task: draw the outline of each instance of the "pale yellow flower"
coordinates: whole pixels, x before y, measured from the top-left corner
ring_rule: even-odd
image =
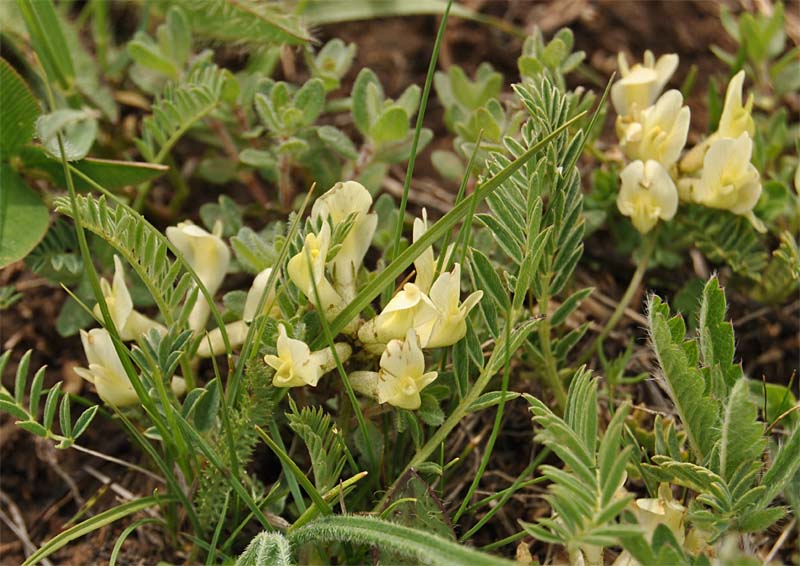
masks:
[[[753,141],[744,133],[737,138],[720,138],[713,142],[706,153],[700,178],[692,181],[692,196],[695,201],[708,207],[726,210],[748,217],[759,230],[763,227],[752,211],[758,201],[762,191],[759,173],[751,161]]]
[[[287,273],[290,279],[304,294],[312,304],[316,304],[314,288],[316,286],[322,308],[328,321],[337,315],[345,305],[343,299],[333,287],[325,274],[325,267],[331,239],[331,229],[329,223],[324,223],[319,234],[310,233],[306,235],[303,249],[288,261],[287,268]]]
[[[217,292],[227,272],[230,260],[230,252],[227,246],[220,237],[222,227],[221,223],[216,223],[213,234],[208,232],[202,228],[189,222],[182,222],[176,226],[167,228],[166,233],[168,238],[175,246],[198,276],[211,297]],[[196,332],[204,329],[210,313],[210,306],[203,295],[199,294],[196,302],[189,316],[189,327]]]
[[[643,63],[629,67],[627,61],[621,52],[618,57],[619,67],[622,78],[613,85],[611,91],[611,99],[617,114],[623,116],[635,116],[653,103],[661,92],[677,67],[678,63],[678,56],[674,54],[663,55],[656,61],[652,52],[648,50],[644,55]]]
[[[724,105],[717,131],[690,150],[681,161],[680,166],[681,171],[685,173],[696,173],[703,165],[705,156],[711,145],[721,138],[738,138],[743,134],[747,134],[751,138],[755,131],[755,125],[752,117],[753,97],[752,92],[748,97],[746,103],[742,105],[743,85],[745,77],[744,71],[740,71],[730,81],[727,88]]]
[[[454,344],[464,337],[466,333],[466,319],[469,313],[477,304],[483,296],[483,291],[479,290],[472,293],[462,303],[460,299],[461,289],[461,269],[459,263],[455,263],[452,271],[442,273],[432,285],[429,295],[430,301],[435,310],[435,315],[424,323],[416,326],[423,347],[428,348],[442,347]]]
[[[353,215],[353,223],[348,233],[341,243],[341,247],[332,260],[332,275],[334,287],[345,302],[350,302],[356,295],[356,278],[377,227],[377,214],[369,212],[373,198],[364,186],[354,181],[338,182],[329,190],[315,201],[311,215],[313,220],[321,220],[326,223],[329,218],[335,228]]]
[[[429,246],[414,260],[415,272],[416,272],[414,284],[425,293],[429,291],[433,282],[436,267],[438,263],[439,259],[435,257],[433,247]],[[413,225],[412,237],[413,242],[417,242],[428,230],[427,210],[423,208],[421,218],[415,218]],[[446,267],[454,248],[454,244],[450,244],[445,252],[441,263]]]
[[[225,329],[231,348],[237,348],[243,344],[247,336],[249,323],[258,315],[257,311],[258,305],[272,271],[271,267],[267,268],[256,276],[247,294],[243,312],[243,319],[225,325]],[[208,333],[207,337],[200,341],[196,354],[201,357],[208,357],[226,353],[225,344],[222,338],[222,332],[218,327]],[[262,314],[278,317],[281,312],[275,303],[276,294],[274,285],[266,297]]]
[[[285,327],[281,324],[278,328],[279,334],[276,345],[278,355],[266,355],[264,359],[265,363],[274,369],[273,385],[277,387],[295,387],[307,385],[315,387],[322,376],[336,367],[335,358],[330,347],[312,353],[306,342],[288,337]],[[337,343],[333,345],[342,364],[348,359],[352,352],[351,347],[345,343]]]
[[[164,326],[141,314],[133,308],[133,302],[125,280],[124,268],[119,257],[114,255],[115,271],[111,285],[105,278],[101,278],[100,285],[113,322],[119,333],[122,340],[133,340],[146,333],[153,327],[163,334],[167,331]],[[94,308],[94,314],[102,320],[102,314],[99,303]]]
[[[621,148],[627,157],[633,160],[657,161],[667,168],[676,163],[686,142],[690,124],[690,109],[683,105],[683,97],[678,90],[670,90],[663,94],[654,105],[647,108],[641,112],[638,120],[625,119],[621,115],[617,120],[617,130]]]
[[[660,484],[658,498],[649,498],[637,499],[631,504],[630,508],[644,532],[647,540],[651,541],[655,530],[659,525],[664,524],[669,528],[679,543],[683,543],[685,536],[684,520],[687,509],[679,502],[674,500],[667,484]]]
[[[727,88],[725,100],[717,131],[718,137],[738,138],[741,134],[746,133],[752,137],[755,131],[755,125],[752,116],[752,110],[754,99],[752,92],[743,106],[742,100],[745,73],[742,69],[730,81]]]
[[[105,403],[117,407],[124,407],[139,404],[139,399],[126,373],[109,333],[104,329],[93,329],[88,332],[81,330],[81,339],[88,362],[88,368],[75,368],[75,372],[81,377],[94,384],[98,394]],[[172,388],[176,395],[182,394],[186,388],[184,380],[175,376],[172,381]]]
[[[409,329],[404,340],[392,340],[388,343],[380,361],[380,372],[360,371],[352,372],[349,378],[354,389],[375,399],[382,404],[387,403],[403,409],[416,410],[421,406],[420,392],[428,385],[435,380],[438,375],[437,371],[425,372],[425,359],[415,329]]]
[[[401,339],[405,337],[409,329],[421,326],[436,316],[436,310],[428,296],[414,283],[406,283],[403,288],[389,301],[380,314],[360,327],[358,333],[359,339],[371,353],[380,353],[383,349],[385,344],[393,339]]]
[[[617,199],[617,207],[623,215],[630,217],[633,224],[642,234],[648,233],[660,220],[671,220],[677,211],[678,203],[678,194],[677,189],[669,174],[663,166],[656,161],[650,160],[646,164],[641,161],[635,161],[631,163],[620,173],[621,187]]]

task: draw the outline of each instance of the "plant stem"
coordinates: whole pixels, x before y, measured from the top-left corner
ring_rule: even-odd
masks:
[[[552,394],[554,395],[557,408],[559,413],[563,413],[566,403],[566,392],[563,384],[558,374],[558,370],[556,366],[556,360],[553,354],[551,344],[551,326],[548,318],[546,317],[540,322],[538,330],[544,365],[544,371],[539,374],[544,380]],[[539,308],[540,314],[545,314],[548,312],[549,300],[549,294],[545,293],[539,300]]]
[[[641,283],[648,266],[651,257],[655,247],[656,239],[652,233],[642,241],[641,248],[641,255],[638,261],[636,269],[633,274],[627,288],[614,311],[600,332],[590,346],[586,348],[576,364],[579,366],[585,364],[591,357],[594,351],[601,348],[605,339],[616,326],[633,298]]]

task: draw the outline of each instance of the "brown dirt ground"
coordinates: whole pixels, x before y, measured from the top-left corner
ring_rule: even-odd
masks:
[[[621,50],[638,59],[646,47],[657,53],[678,52],[683,62],[672,84],[680,85],[691,63],[699,69],[695,93],[703,93],[710,74],[721,71],[721,64],[707,49],[713,44],[732,47],[718,20],[719,2],[698,1],[672,2],[639,2],[568,0],[535,2],[523,0],[495,1],[472,0],[464,3],[529,29],[537,23],[547,35],[566,25],[575,32],[576,48],[587,51],[590,65],[604,78],[616,67],[616,53]],[[126,490],[142,496],[159,486],[146,477],[74,451],[58,451],[15,427],[8,415],[0,416],[0,492],[5,516],[0,523],[0,563],[7,566],[23,562],[27,539],[36,547],[65,528],[80,511],[80,520],[120,501]],[[15,349],[12,371],[21,352],[34,349],[31,367],[49,366],[46,387],[62,379],[67,391],[92,395],[71,368],[83,362],[78,338],[62,339],[52,327],[65,294],[18,263],[1,270],[0,285],[14,284],[24,297],[15,307],[0,314],[0,343],[2,350]],[[322,41],[334,35],[359,44],[358,56],[349,79],[364,65],[377,72],[391,97],[413,82],[422,85],[439,20],[433,17],[411,17],[346,24],[316,31]],[[749,374],[785,384],[797,368],[800,351],[797,300],[779,310],[760,307],[735,292],[729,293],[730,311],[737,331],[738,353],[748,364]],[[440,64],[457,63],[472,72],[482,60],[489,60],[510,81],[516,80],[516,60],[522,42],[495,30],[455,18],[450,21]],[[524,467],[532,447],[529,415],[523,403],[511,403],[481,493],[505,488]],[[511,535],[518,530],[516,518],[530,520],[544,511],[539,488],[521,491],[475,538],[480,545]],[[53,564],[104,564],[125,522],[116,523],[71,544],[50,558]],[[613,268],[601,273],[581,270],[581,281],[597,286],[600,296],[613,300],[621,295],[632,268],[626,258],[615,257],[597,237],[586,245],[587,257],[596,259],[612,257]],[[180,564],[187,555],[173,552],[157,531],[146,526],[128,539],[120,559],[121,564],[152,564],[165,559]],[[135,463],[141,460],[116,424],[99,417],[80,444]],[[441,188],[428,159],[429,149],[419,162],[411,204],[446,202],[452,187]],[[456,455],[469,443],[489,433],[492,415],[470,417],[452,436],[448,451]],[[448,135],[441,124],[442,112],[433,96],[426,124],[435,130],[437,147],[449,147]],[[642,339],[641,322],[628,316],[609,340],[623,344],[632,333]],[[693,111],[693,131],[700,132],[706,123],[701,95],[690,101]],[[612,310],[598,300],[585,316],[603,321]],[[685,273],[655,273],[654,280],[693,276],[688,267]],[[450,485],[446,501],[457,501],[465,485]],[[468,458],[468,468],[477,467],[482,452],[478,446]],[[654,389],[642,386],[635,398],[650,401]],[[542,561],[547,549],[535,544],[531,550]],[[651,365],[644,353],[633,372]],[[536,393],[538,386],[529,382],[514,386]],[[11,376],[7,370],[2,383],[11,387]],[[512,544],[504,550],[513,554]]]

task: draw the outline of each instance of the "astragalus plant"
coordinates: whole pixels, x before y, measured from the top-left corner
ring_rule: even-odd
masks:
[[[797,161],[747,85],[753,70],[761,93],[776,49],[760,52],[744,39],[773,30],[760,19],[736,28],[748,58],[744,69],[733,69],[706,136],[692,137],[687,92],[666,88],[680,63],[678,55],[645,53],[641,63],[619,58],[619,74],[602,90],[572,87],[585,57],[566,28],[547,41],[538,29],[524,42],[512,95],[500,74],[485,62],[472,78],[457,65],[435,71],[450,5],[446,3],[424,85],[409,85],[393,100],[371,69],[359,69],[347,93],[356,47],[337,39],[317,45],[301,22],[332,17],[319,2],[288,8],[246,1],[167,2],[141,9],[150,17],[126,43],[108,35],[109,5],[91,1],[76,20],[59,3],[19,0],[9,11],[8,35],[25,58],[0,62],[3,84],[3,186],[10,199],[0,202],[3,263],[25,257],[31,269],[70,291],[57,326],[86,360],[75,372],[97,392],[93,402],[46,385],[44,367],[29,378],[31,352],[18,359],[13,390],[1,389],[0,408],[31,434],[124,466],[157,482],[157,489],[77,522],[27,555],[28,565],[44,560],[83,535],[120,520],[126,522],[109,557],[114,564],[136,528],[157,528],[174,551],[166,560],[243,564],[354,563],[502,564],[515,542],[518,560],[581,564],[738,563],[764,554],[762,534],[777,523],[791,533],[796,511],[800,449],[796,403],[789,387],[753,381],[740,364],[721,280],[764,303],[779,304],[797,292],[800,266],[793,230],[798,227]],[[451,210],[442,212],[408,207],[416,157],[434,136],[423,124],[432,93],[438,97],[453,147],[432,152],[435,170],[460,185]],[[608,344],[650,269],[683,267],[690,250],[721,270],[688,290],[662,284],[645,295],[646,345],[617,352]],[[584,251],[598,232],[609,234],[605,247],[636,262],[628,287],[606,320],[586,319],[594,287],[586,285]],[[523,470],[504,489],[485,491],[509,411],[526,403],[533,417]],[[124,430],[147,463],[136,466],[77,442],[93,426]],[[120,101],[139,106],[134,138],[113,139]],[[197,206],[198,183],[241,187],[240,195]],[[635,388],[645,378],[664,395],[658,410],[645,407]],[[399,204],[381,191],[399,164],[406,174]],[[494,540],[486,529],[501,513],[519,527],[515,534]],[[456,440],[462,426],[481,417],[487,423],[479,439]],[[626,375],[634,350],[654,362],[639,376]],[[524,489],[540,490],[535,513],[513,503]],[[303,53],[303,74],[289,72],[287,44]],[[246,62],[226,69],[221,55],[234,43]],[[19,242],[8,237],[22,222],[42,232]],[[607,113],[615,114],[616,143],[602,133]],[[80,46],[88,20],[94,51]],[[48,206],[60,217],[48,231]],[[0,359],[3,368],[18,357],[8,351]],[[784,113],[783,131],[797,132]],[[679,290],[682,301],[659,297]],[[460,16],[478,17],[459,5]]]

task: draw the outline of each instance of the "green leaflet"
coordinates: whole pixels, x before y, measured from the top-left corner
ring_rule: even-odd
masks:
[[[336,515],[321,518],[291,533],[288,540],[296,546],[307,542],[336,542],[347,541],[352,543],[373,545],[423,563],[435,565],[448,566],[455,564],[468,564],[472,566],[511,566],[513,562],[483,553],[426,532],[368,516],[358,516]]]
[[[40,113],[39,106],[25,82],[9,64],[5,59],[0,59],[0,83],[2,87],[0,91],[0,151],[0,159],[7,159],[31,139],[33,135],[35,122]]]
[[[240,555],[236,562],[236,566],[259,566],[263,565],[288,566],[293,566],[295,563],[292,558],[291,545],[284,536],[279,533],[275,533],[264,531],[254,537],[248,545],[244,552]]]
[[[693,350],[696,346],[693,341],[683,342],[685,330],[679,316],[669,318],[669,307],[653,294],[648,301],[648,320],[653,349],[656,355],[670,396],[684,425],[692,449],[699,462],[703,462],[710,453],[719,437],[719,404],[706,394],[706,385],[702,373],[697,367]]]
[[[0,218],[0,268],[5,266],[26,256],[44,236],[49,224],[49,211],[35,191],[29,187],[16,171],[9,165],[5,163],[0,163]]]
[[[741,378],[735,384],[728,398],[723,411],[719,444],[719,474],[729,482],[740,466],[759,462],[766,445],[766,440],[763,435],[764,429],[763,423],[759,422],[756,406],[751,400],[746,378]]]
[[[709,367],[712,374],[712,379],[718,383],[723,383],[725,387],[724,398],[733,386],[742,376],[741,366],[733,363],[735,345],[733,327],[731,323],[725,320],[726,308],[726,302],[724,293],[716,277],[712,277],[706,284],[703,291],[699,315],[699,342],[702,361],[705,366]]]

